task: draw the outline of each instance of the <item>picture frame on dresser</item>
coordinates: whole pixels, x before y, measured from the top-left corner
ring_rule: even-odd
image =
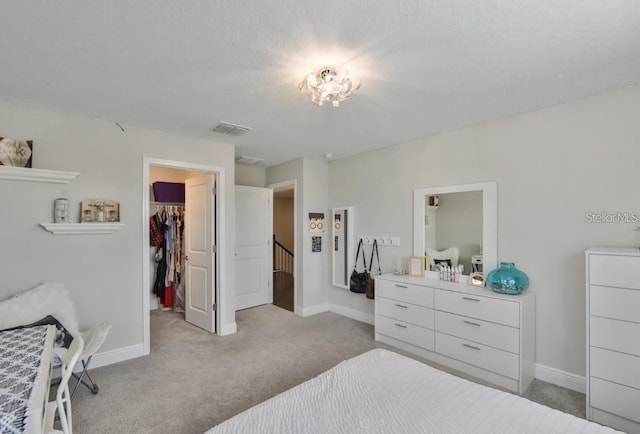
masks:
[[[425,265],[425,256],[411,256],[408,260],[408,275],[415,277],[424,277]]]

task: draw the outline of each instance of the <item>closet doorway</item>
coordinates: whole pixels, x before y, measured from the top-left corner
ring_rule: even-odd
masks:
[[[212,333],[219,330],[220,319],[218,313],[221,309],[220,296],[221,266],[222,252],[220,246],[220,216],[222,168],[169,161],[145,159],[143,210],[145,265],[143,272],[144,346],[146,355],[150,352],[150,310],[161,309],[176,312],[189,322]]]

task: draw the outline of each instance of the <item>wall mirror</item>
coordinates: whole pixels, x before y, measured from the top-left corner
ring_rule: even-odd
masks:
[[[353,207],[340,207],[332,209],[332,251],[333,285],[338,287],[345,288],[349,288],[349,275],[353,267],[354,253],[354,224],[355,220]]]
[[[497,182],[492,182],[414,189],[414,234],[413,255],[418,256],[427,256],[428,250],[441,252],[446,249],[457,250],[457,262],[464,266],[463,274],[467,275],[475,271],[487,272],[497,267]]]

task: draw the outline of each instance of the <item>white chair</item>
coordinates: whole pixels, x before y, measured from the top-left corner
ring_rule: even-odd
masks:
[[[72,337],[83,337],[85,348],[80,357],[83,367],[82,373],[74,376],[78,381],[73,390],[72,399],[81,383],[89,388],[93,394],[97,394],[99,390],[87,371],[91,358],[98,350],[103,343],[111,327],[110,323],[104,323],[85,331],[79,330],[75,305],[68,290],[63,284],[55,282],[45,282],[0,302],[0,329],[4,329],[32,323],[41,320],[48,315],[52,316],[61,323]],[[90,383],[84,380],[86,375]]]
[[[80,375],[74,373],[72,374],[77,381],[75,386],[71,395],[72,400],[80,384],[85,385],[93,394],[97,394],[99,390],[98,386],[91,377],[88,371],[89,364],[93,356],[102,345],[112,325],[106,321],[88,330],[80,333],[85,343],[84,348],[79,358],[82,364],[83,369]],[[88,380],[88,382],[84,380],[85,376]]]
[[[56,346],[54,350],[56,355],[61,362],[61,378],[56,393],[56,400],[48,403],[45,414],[45,433],[55,433],[72,434],[72,425],[71,398],[69,390],[69,381],[75,365],[79,359],[83,349],[84,345],[82,337],[79,336],[74,338],[69,348],[65,348]],[[62,431],[53,429],[54,419],[57,412]]]
[[[425,253],[430,259],[431,270],[435,265],[438,261],[447,260],[449,261],[451,266],[456,267],[458,266],[459,258],[459,249],[455,247],[450,247],[450,248],[440,251],[430,248],[425,248]]]

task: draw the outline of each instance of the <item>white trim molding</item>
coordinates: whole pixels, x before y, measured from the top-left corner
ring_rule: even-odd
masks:
[[[586,379],[585,377],[536,363],[535,368],[535,377],[536,379],[560,386],[577,392],[584,393],[586,392]]]
[[[120,362],[144,356],[144,349],[143,344],[139,344],[104,352],[96,353],[91,360],[90,368],[96,368],[109,365]]]
[[[374,324],[374,315],[340,305],[336,304],[330,304],[330,311],[339,315],[343,316],[359,321],[369,324]]]
[[[308,307],[301,308],[296,306],[295,310],[295,314],[302,317],[307,317],[315,315],[321,313],[329,311],[330,307],[329,303],[325,303],[321,304]]]
[[[228,323],[222,324],[221,329],[219,333],[220,336],[224,336],[234,334],[237,332],[237,325],[236,321]]]
[[[39,223],[46,230],[56,235],[67,235],[90,234],[113,234],[120,230],[124,225],[124,223]]]
[[[41,182],[66,184],[75,179],[80,174],[77,172],[70,172],[51,170],[4,166],[0,167],[0,179]]]
[[[143,344],[139,344],[99,353],[96,353],[92,358],[89,367],[90,370],[128,360],[144,356],[144,348]],[[53,367],[52,378],[60,378],[60,366],[58,360]],[[74,368],[74,372],[82,372],[82,364],[78,362]]]

